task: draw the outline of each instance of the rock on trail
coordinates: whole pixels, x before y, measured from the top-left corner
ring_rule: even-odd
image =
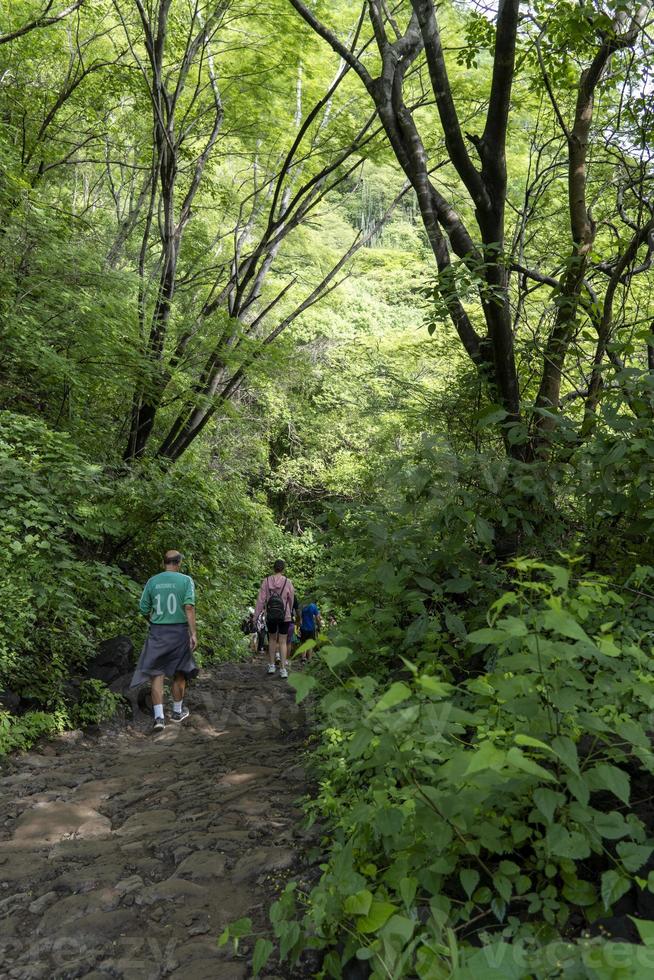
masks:
[[[0,808],[0,977],[21,980],[70,980],[74,978],[148,980],[163,977],[190,980],[236,980],[250,976],[246,957],[234,958],[231,945],[219,951],[215,940],[228,922],[249,914],[256,929],[266,930],[267,910],[281,881],[297,871],[302,861],[302,815],[296,803],[305,789],[301,755],[304,735],[302,710],[295,706],[291,688],[277,676],[267,677],[262,664],[227,664],[204,672],[188,693],[191,715],[181,726],[168,722],[164,733],[152,738],[149,719],[142,717],[128,727],[94,734],[68,733],[36,750],[2,760]]]

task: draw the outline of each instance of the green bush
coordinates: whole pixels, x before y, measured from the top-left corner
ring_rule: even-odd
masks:
[[[4,507],[0,533],[0,549],[11,561],[0,618],[0,689],[10,688],[32,708],[65,713],[67,680],[82,673],[101,640],[126,632],[138,645],[144,625],[138,611],[138,597],[147,578],[160,570],[165,549],[178,546],[186,556],[184,569],[195,578],[198,589],[199,656],[205,663],[231,658],[243,648],[239,626],[248,605],[252,602],[254,583],[265,570],[269,555],[282,550],[283,536],[264,503],[250,495],[245,479],[237,473],[219,482],[207,468],[207,453],[189,454],[184,466],[167,471],[157,464],[147,462],[135,472],[114,471],[89,461],[66,433],[53,431],[45,422],[9,412],[0,413],[0,494]],[[113,708],[107,700],[86,697],[71,719],[73,725],[97,721]],[[37,710],[38,724],[48,725]],[[23,729],[22,719],[10,723]]]
[[[25,750],[29,748],[42,736],[50,737],[63,731],[69,726],[69,719],[67,713],[62,709],[51,713],[32,711],[18,717],[12,716],[8,711],[0,711],[0,756],[16,750]]]
[[[71,717],[74,724],[80,727],[108,720],[114,716],[124,699],[119,695],[111,691],[103,682],[96,679],[87,679],[80,684],[78,699],[71,711]]]
[[[5,506],[0,532],[0,549],[11,560],[11,574],[6,576],[8,593],[0,614],[0,686],[8,685],[23,697],[49,707],[60,705],[63,682],[73,670],[81,668],[93,651],[97,622],[102,622],[110,631],[123,609],[135,601],[136,587],[121,570],[96,558],[104,529],[95,519],[110,491],[98,467],[89,463],[73,445],[68,435],[51,431],[45,423],[7,412],[0,414],[0,495]]]
[[[631,596],[614,590],[606,580],[587,574],[574,579],[569,569],[524,559],[512,562],[513,584],[488,610],[487,625],[466,635],[467,655],[486,658],[486,669],[461,681],[447,665],[448,653],[428,667],[419,655],[391,682],[358,670],[356,652],[346,647],[325,647],[317,674],[296,677],[299,698],[321,682],[322,742],[317,754],[318,793],[308,809],[327,831],[331,846],[318,884],[301,899],[292,885],[272,913],[282,955],[295,959],[307,945],[328,950],[323,976],[341,977],[341,966],[354,957],[368,961],[374,978],[415,975],[425,979],[469,974],[450,973],[459,943],[474,935],[488,942],[500,930],[505,943],[546,945],[609,912],[632,886],[654,889],[654,874],[641,871],[654,850],[641,800],[653,792],[654,757],[650,742],[654,703],[650,643],[631,616]]]

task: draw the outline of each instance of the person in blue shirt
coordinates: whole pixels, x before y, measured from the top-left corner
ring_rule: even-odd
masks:
[[[309,639],[316,640],[317,631],[322,628],[322,620],[319,609],[315,602],[311,601],[301,607],[300,614],[300,646]],[[303,660],[307,661],[311,652],[305,652],[301,655]]]

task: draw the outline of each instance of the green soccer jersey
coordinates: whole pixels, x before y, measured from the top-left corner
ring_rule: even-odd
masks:
[[[190,576],[178,572],[164,571],[150,578],[146,584],[140,602],[140,610],[145,615],[149,615],[150,621],[155,624],[177,624],[186,622],[185,605],[195,605],[195,592],[194,583]]]

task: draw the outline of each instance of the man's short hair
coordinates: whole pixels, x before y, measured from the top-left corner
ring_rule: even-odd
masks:
[[[183,556],[180,552],[170,550],[164,557],[164,564],[171,564],[178,565],[181,563]]]
[[[285,568],[285,562],[280,559],[275,561],[273,568],[274,572],[277,573],[283,572]]]

